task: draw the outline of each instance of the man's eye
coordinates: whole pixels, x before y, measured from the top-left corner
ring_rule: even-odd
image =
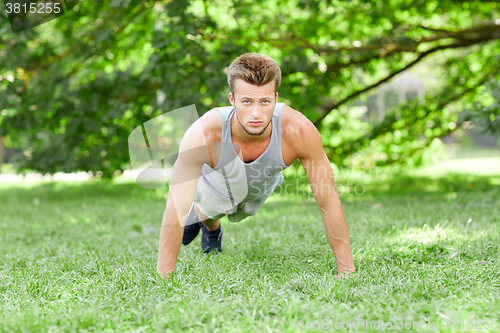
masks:
[[[247,100],[245,101],[243,101],[243,103],[250,102]]]

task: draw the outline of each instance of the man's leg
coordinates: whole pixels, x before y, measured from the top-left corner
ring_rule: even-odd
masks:
[[[223,232],[220,223],[219,219],[211,219],[201,212],[196,202],[194,206],[195,211],[202,223],[202,238],[201,243],[202,249],[206,254],[214,250],[221,252],[222,248],[222,244],[221,239]]]
[[[194,206],[196,214],[197,214],[201,222],[206,226],[209,231],[214,231],[220,228],[220,221],[218,220],[219,219],[215,220],[209,218],[199,210],[199,208],[196,202],[195,202]]]

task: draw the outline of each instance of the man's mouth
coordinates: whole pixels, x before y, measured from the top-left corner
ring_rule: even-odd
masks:
[[[262,124],[262,121],[252,121],[248,123],[253,126],[258,126]]]

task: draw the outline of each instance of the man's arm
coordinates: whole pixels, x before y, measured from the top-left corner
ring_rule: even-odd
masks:
[[[308,120],[302,123],[300,133],[301,141],[299,149],[299,157],[308,177],[312,192],[320,210],[324,222],[327,238],[334,254],[339,274],[353,272],[355,272],[351,248],[348,228],[345,216],[335,184],[333,170],[329,161],[324,152],[320,134],[311,122]]]
[[[158,255],[157,270],[158,274],[163,275],[169,278],[172,276],[169,274],[175,270],[178,254],[182,240],[184,228],[180,224],[170,191],[169,192],[167,202],[167,206],[163,216],[162,224],[160,232]]]
[[[198,181],[203,164],[209,160],[207,145],[199,120],[185,133],[179,149],[179,154],[172,171],[166,208],[164,214],[160,234],[158,255],[157,272],[170,278],[170,273],[174,271],[179,251],[188,214],[194,198]]]

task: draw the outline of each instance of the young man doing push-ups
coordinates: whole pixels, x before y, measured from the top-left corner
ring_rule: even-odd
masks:
[[[204,252],[221,251],[223,233],[219,219],[227,215],[230,221],[237,222],[255,214],[277,186],[284,182],[282,172],[298,158],[305,169],[313,194],[318,205],[324,222],[327,238],[334,254],[339,274],[355,272],[348,229],[342,206],[336,190],[332,167],[324,153],[320,134],[312,123],[303,115],[283,103],[277,103],[278,94],[277,90],[281,82],[281,72],[278,64],[270,57],[253,53],[247,53],[235,59],[229,67],[227,75],[230,88],[229,99],[231,106],[216,108],[207,112],[187,130],[181,142],[178,158],[173,167],[166,209],[164,214],[160,236],[157,272],[167,276],[174,271],[180,246],[189,244],[202,230],[202,248]]]

